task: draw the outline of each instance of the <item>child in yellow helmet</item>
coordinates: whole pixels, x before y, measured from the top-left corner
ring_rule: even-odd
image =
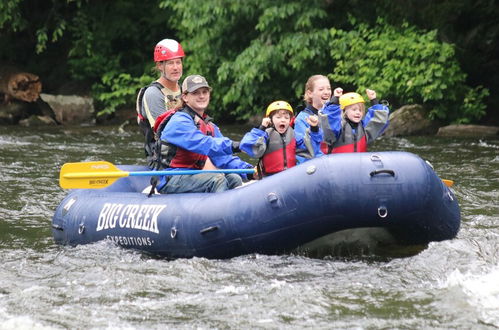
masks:
[[[310,116],[306,119],[311,127],[303,138],[295,136],[294,129],[289,125],[294,114],[293,109],[289,103],[284,101],[275,101],[268,106],[264,117],[259,128],[254,128],[243,137],[240,144],[240,149],[252,157],[260,159],[258,168],[261,176],[266,176],[274,174],[296,165],[296,157],[298,154],[308,159],[312,158],[319,150],[322,139],[322,135],[318,127],[318,120],[317,116]]]
[[[389,122],[389,108],[385,105],[379,104],[375,90],[366,89],[366,93],[371,103],[371,105],[366,114],[364,100],[360,94],[353,92],[343,94],[342,88],[336,88],[333,92],[333,96],[330,102],[325,105],[323,109],[318,113],[323,131],[325,144],[322,145],[322,152],[325,154],[347,152],[366,152],[368,145],[381,135],[388,126]]]

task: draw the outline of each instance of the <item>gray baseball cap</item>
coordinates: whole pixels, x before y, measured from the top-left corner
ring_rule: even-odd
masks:
[[[182,93],[190,93],[200,88],[205,87],[209,88],[211,92],[212,89],[208,84],[206,80],[203,76],[199,75],[191,75],[187,77],[183,80],[182,87]]]

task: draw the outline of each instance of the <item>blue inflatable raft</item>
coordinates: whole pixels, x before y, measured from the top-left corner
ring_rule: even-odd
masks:
[[[60,244],[76,245],[108,240],[126,248],[136,249],[169,258],[201,257],[212,258],[228,258],[251,253],[272,254],[286,253],[326,235],[353,228],[382,228],[388,231],[399,244],[421,244],[455,238],[460,226],[460,210],[455,196],[436,174],[430,165],[418,156],[405,152],[335,154],[314,159],[275,175],[237,189],[219,193],[197,193],[149,196],[141,192],[149,185],[150,176],[133,176],[120,179],[108,187],[101,189],[72,189],[56,210],[52,222],[52,230],[55,241]],[[124,171],[147,171],[145,166],[119,166]]]

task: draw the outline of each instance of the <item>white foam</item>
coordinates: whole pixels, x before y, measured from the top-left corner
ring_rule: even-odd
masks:
[[[481,147],[488,147],[498,149],[499,147],[499,145],[487,143],[486,141],[480,140],[478,140],[480,141],[476,144],[473,145],[477,145]]]
[[[45,326],[38,322],[34,320],[29,316],[14,316],[10,315],[4,310],[0,308],[0,330],[7,330],[32,329],[41,330],[56,329],[54,328]]]
[[[474,306],[480,318],[484,323],[499,326],[499,265],[495,265],[490,271],[486,270],[486,273],[477,274],[467,273],[463,274],[458,269],[451,273],[443,285],[445,287],[458,287],[466,297],[470,306]]]

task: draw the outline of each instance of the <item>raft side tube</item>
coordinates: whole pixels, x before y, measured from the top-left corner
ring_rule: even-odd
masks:
[[[213,194],[196,193],[148,196],[140,192],[149,185],[150,177],[137,176],[121,178],[109,187],[99,190],[72,190],[59,206],[53,217],[53,233],[55,241],[60,244],[85,244],[105,239],[111,240],[120,245],[172,258],[193,257],[226,258],[249,253],[263,253],[270,254],[286,252],[323,236],[346,229],[370,227],[379,227],[390,231],[398,242],[425,243],[429,241],[454,238],[459,228],[459,207],[450,189],[445,186],[431,168],[418,156],[404,152],[381,152],[375,153],[336,154],[317,158],[252,184],[234,190]],[[124,171],[149,170],[145,167],[120,166]]]

